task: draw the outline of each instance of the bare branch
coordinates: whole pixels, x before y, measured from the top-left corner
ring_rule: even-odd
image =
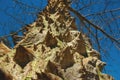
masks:
[[[90,24],[91,25],[93,25],[91,26],[100,31],[107,37],[113,41],[119,44],[120,44],[120,42],[115,39],[115,38],[111,36],[101,28],[98,26],[94,24],[85,17],[82,15],[77,11],[70,7],[68,7],[68,9],[78,16],[81,21],[84,21]]]
[[[120,8],[115,9],[109,10],[108,10],[96,13],[85,15],[85,17],[91,16],[94,15],[102,15],[109,12],[115,12],[120,10]]]
[[[14,2],[20,5],[21,5],[25,6],[29,8],[33,8],[39,11],[40,11],[40,8],[38,7],[29,5],[22,2],[18,0],[13,0]]]

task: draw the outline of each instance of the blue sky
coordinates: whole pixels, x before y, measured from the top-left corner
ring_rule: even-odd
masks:
[[[10,34],[11,31],[16,31],[20,29],[23,26],[27,24],[31,23],[36,19],[36,15],[39,11],[43,10],[47,3],[47,0],[18,0],[19,1],[23,2],[24,3],[15,2],[13,1],[18,1],[16,0],[0,0],[0,36],[2,36]],[[101,43],[104,49],[107,49],[107,52],[105,53],[101,52],[102,58],[102,60],[106,62],[107,64],[103,72],[107,73],[111,75],[116,79],[114,80],[120,80],[120,70],[119,72],[120,66],[120,58],[119,60],[120,55],[120,51],[112,44],[111,44],[109,40],[103,40],[102,43]],[[99,12],[103,10],[106,4],[105,5],[104,0],[98,0],[99,2],[94,5],[90,6],[90,8],[87,8],[80,11],[83,15],[87,15],[95,12]],[[119,0],[106,0],[106,2],[108,1],[109,4],[107,4],[107,10],[116,9],[116,8],[120,8],[120,2]],[[114,33],[119,34],[120,30],[120,26],[118,26],[119,30],[119,31],[115,28],[116,26],[116,24],[115,23],[111,23],[111,27],[113,31],[114,29]],[[116,16],[120,15],[120,11],[118,11],[114,13]],[[109,13],[107,15],[102,18],[111,17]],[[91,0],[85,0],[84,3],[85,4]],[[120,24],[120,19],[117,19],[117,23]],[[79,7],[83,7],[84,5],[82,5],[78,4]],[[96,17],[95,20],[96,22],[98,19],[98,17]],[[77,7],[73,4],[72,6],[75,8]],[[78,25],[81,23],[77,22],[77,26]],[[88,17],[90,19],[94,17]],[[115,36],[119,38],[120,38],[120,36]],[[9,36],[9,40],[13,40],[10,38]],[[91,7],[93,9],[90,9]],[[103,24],[102,24],[102,25],[106,26]],[[101,37],[101,32],[100,35]],[[96,0],[92,0],[94,1]],[[26,6],[27,4],[27,8]],[[13,46],[12,44],[11,46]],[[33,6],[35,7],[32,7]],[[109,34],[109,31],[108,32]],[[110,53],[107,53],[108,52]]]

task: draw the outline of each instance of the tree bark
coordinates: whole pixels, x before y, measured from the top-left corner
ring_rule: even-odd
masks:
[[[12,49],[7,48],[3,43],[1,43],[0,48],[0,80],[112,80],[114,79],[110,76],[101,72],[105,64],[105,63],[100,60],[100,53],[93,49],[91,43],[90,45],[89,39],[86,35],[78,31],[75,22],[75,18],[71,17],[70,13],[68,9],[70,2],[69,0],[49,0],[47,5],[43,12],[39,13],[38,15],[38,19],[30,25],[23,39]]]

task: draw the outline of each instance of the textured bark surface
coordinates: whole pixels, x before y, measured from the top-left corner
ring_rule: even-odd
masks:
[[[26,26],[26,31],[23,39],[17,44],[16,45],[14,49],[10,49],[6,47],[3,43],[0,43],[0,80],[112,80],[114,79],[110,76],[101,72],[105,64],[105,63],[100,60],[100,53],[93,49],[89,39],[86,35],[78,31],[75,24],[75,20],[70,14],[65,3],[69,4],[69,0],[65,2],[63,1],[65,0],[49,0],[47,7],[42,12],[38,14],[38,19],[34,22],[28,26]]]

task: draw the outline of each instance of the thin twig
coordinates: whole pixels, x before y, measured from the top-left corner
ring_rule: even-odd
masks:
[[[120,8],[115,9],[109,10],[108,10],[96,13],[86,15],[85,17],[86,17],[94,15],[100,15],[105,13],[118,11],[120,10]]]
[[[111,36],[101,28],[90,21],[85,17],[82,15],[77,11],[70,7],[68,7],[68,9],[78,16],[81,21],[84,21],[90,24],[91,25],[93,25],[91,26],[100,31],[107,37],[113,41],[114,41],[119,44],[120,44],[120,42],[115,39],[115,38]]]

